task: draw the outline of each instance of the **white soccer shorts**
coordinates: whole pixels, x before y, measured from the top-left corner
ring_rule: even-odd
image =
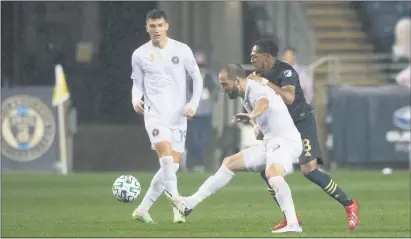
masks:
[[[302,152],[302,142],[297,142],[283,138],[273,138],[263,144],[247,148],[242,151],[244,158],[245,167],[248,171],[259,172],[265,169],[267,165],[274,163],[278,164],[284,168],[286,174],[292,172],[293,162],[298,159]]]
[[[150,141],[152,146],[152,149],[155,150],[155,145],[160,142],[167,141],[171,142],[172,144],[172,150],[177,152],[182,153],[185,151],[186,130],[186,127],[182,127],[173,129],[164,125],[160,123],[147,122],[145,125],[146,126],[146,130],[149,136]]]

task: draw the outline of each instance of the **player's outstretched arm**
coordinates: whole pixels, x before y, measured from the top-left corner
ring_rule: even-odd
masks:
[[[132,70],[131,79],[133,80],[132,93],[132,103],[133,107],[136,112],[141,114],[145,112],[144,111],[142,99],[144,91],[143,90],[143,78],[144,76],[141,67],[140,61],[135,51],[132,56]]]
[[[193,53],[191,49],[187,46],[186,49],[186,55],[184,63],[185,68],[191,77],[193,81],[193,92],[192,97],[187,105],[188,117],[192,117],[195,113],[200,101],[203,88],[203,80],[201,75],[200,70],[197,64]],[[192,110],[191,114],[189,113],[190,109]]]

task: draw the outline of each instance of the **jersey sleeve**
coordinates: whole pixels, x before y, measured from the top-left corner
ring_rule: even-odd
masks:
[[[191,98],[189,102],[188,103],[188,107],[192,109],[195,112],[198,107],[200,101],[203,88],[203,79],[201,73],[197,64],[193,53],[189,46],[185,46],[185,53],[184,66],[186,70],[189,74],[193,82],[193,93]]]
[[[289,85],[296,86],[299,80],[299,76],[297,72],[292,68],[285,69],[281,71],[279,75],[279,78],[281,86],[282,87]]]
[[[190,47],[186,45],[184,45],[185,58],[184,61],[184,66],[187,72],[191,75],[197,73],[201,76],[201,74],[199,68],[197,64],[193,53]]]
[[[133,108],[142,99],[143,95],[143,79],[144,75],[141,67],[141,63],[139,58],[135,51],[132,56],[131,65],[132,63],[132,70],[131,79],[133,80],[132,93],[132,102]]]

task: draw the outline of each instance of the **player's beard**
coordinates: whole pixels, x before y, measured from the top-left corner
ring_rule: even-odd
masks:
[[[227,92],[227,94],[230,100],[231,99],[236,99],[240,94],[239,90],[238,89],[234,89],[229,92]]]

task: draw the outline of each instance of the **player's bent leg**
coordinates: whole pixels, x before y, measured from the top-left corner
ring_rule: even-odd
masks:
[[[132,218],[137,221],[150,224],[154,223],[154,222],[149,213],[149,210],[153,204],[158,198],[162,193],[164,190],[164,185],[162,177],[162,169],[160,168],[154,176],[150,184],[150,186],[138,207],[134,210],[132,214]]]
[[[163,192],[165,188],[164,186],[162,169],[160,168],[154,176],[150,184],[150,186],[145,195],[142,201],[138,207],[134,210],[132,214],[132,218],[140,222],[152,224],[154,222],[149,214],[149,210],[153,204],[159,197]],[[179,168],[179,163],[181,153],[173,152],[174,162],[173,167],[175,172],[177,172]],[[177,211],[174,214],[174,220],[177,224],[185,221],[184,217]]]
[[[193,195],[185,198],[174,200],[173,204],[181,213],[185,215],[189,215],[196,206],[209,197],[225,186],[230,182],[234,175],[234,171],[240,171],[245,169],[244,157],[242,152],[233,155],[228,157],[224,159],[222,164],[218,171],[213,175],[208,178]]]
[[[293,202],[291,190],[284,178],[285,172],[282,166],[273,162],[272,164],[267,165],[266,171],[266,175],[269,183],[271,187],[276,192],[275,196],[281,209],[285,215],[287,223],[284,227],[279,229],[273,228],[272,231],[273,233],[294,232],[302,232],[302,229],[298,222],[295,211],[294,203]]]
[[[266,176],[266,174],[265,170],[264,170],[260,172],[260,175],[266,183],[267,185],[267,189],[269,193],[279,208],[280,206],[275,196],[275,192],[271,187]],[[284,218],[278,224],[271,229],[274,231],[283,228],[287,225],[287,221],[285,216],[283,212],[283,214]],[[300,226],[302,225],[302,223],[301,219],[297,214],[297,219]]]
[[[348,225],[350,229],[354,229],[358,226],[359,222],[359,206],[357,201],[349,198],[345,193],[333,180],[329,175],[319,170],[317,164],[317,159],[314,159],[304,164],[300,165],[302,173],[306,178],[320,187],[325,192],[330,196],[336,200],[342,205],[344,206],[347,215]]]
[[[326,173],[319,171],[317,164],[322,164],[321,151],[319,145],[314,114],[305,120],[301,121],[299,126],[303,142],[303,153],[300,158],[300,165],[302,173],[307,179],[316,184],[330,196],[336,200],[345,207],[347,213],[349,228],[353,229],[358,226],[359,220],[358,205],[355,200],[351,200]]]
[[[225,186],[230,182],[234,175],[236,171],[240,171],[244,169],[244,164],[243,155],[241,152],[234,155],[228,157],[224,159],[222,164],[216,173],[208,178],[200,187],[196,193],[191,196],[187,198],[188,206],[192,209],[195,207],[201,202],[212,195]]]
[[[271,187],[275,191],[275,196],[285,216],[287,223],[285,227],[278,229],[276,227],[272,228],[272,233],[295,232],[302,232],[301,226],[299,225],[297,217],[290,187],[284,178],[287,173],[285,167],[302,153],[302,145],[300,140],[295,141],[282,138],[274,138],[266,143],[267,154],[266,152],[266,176]]]

